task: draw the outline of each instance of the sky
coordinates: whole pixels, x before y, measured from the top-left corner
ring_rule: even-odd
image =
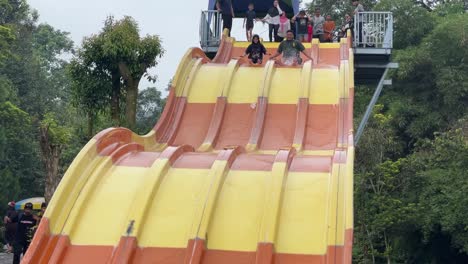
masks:
[[[190,47],[199,47],[199,23],[201,10],[207,10],[208,0],[79,0],[28,0],[30,6],[38,11],[40,16],[39,21],[43,23],[47,23],[58,29],[68,32],[77,47],[81,45],[83,37],[99,32],[103,25],[104,21],[108,15],[114,15],[117,19],[127,15],[132,16],[139,24],[142,35],[158,35],[162,40],[162,44],[166,52],[156,67],[151,69],[149,73],[158,75],[158,81],[154,84],[143,80],[140,84],[140,90],[151,86],[156,87],[166,95],[165,88],[174,74],[181,58]],[[245,40],[245,31],[242,27],[242,19],[235,19],[233,29],[232,36],[239,40]],[[261,37],[267,38],[267,27],[257,22],[254,29],[254,33],[260,33]]]

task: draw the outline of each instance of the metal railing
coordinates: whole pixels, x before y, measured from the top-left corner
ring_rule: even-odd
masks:
[[[218,11],[214,10],[210,10],[206,11],[202,11],[201,14],[200,27],[199,25],[200,42],[201,48],[206,52],[212,52],[217,50],[220,44],[222,36],[222,22],[221,15]]]
[[[353,45],[354,47],[371,48],[378,48],[391,49],[393,46],[393,17],[391,12],[360,12],[354,15],[354,34]]]

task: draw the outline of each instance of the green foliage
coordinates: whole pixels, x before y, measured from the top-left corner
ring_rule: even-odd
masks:
[[[98,71],[86,66],[80,56],[72,59],[68,67],[68,75],[72,82],[71,91],[72,89],[72,101],[76,107],[79,107],[94,114],[103,113],[107,110],[110,103],[110,96],[112,89],[110,77],[102,71]]]
[[[15,38],[10,28],[0,25],[0,65],[2,64],[3,60],[4,60],[10,56],[11,54],[9,50],[11,44]]]
[[[30,11],[28,5],[25,0],[0,0],[0,25],[11,24],[16,24],[23,21],[28,16]]]
[[[30,116],[25,112],[10,102],[0,102],[0,188],[2,195],[0,198],[0,202],[4,204],[8,200],[24,197],[25,193],[34,193],[35,177],[36,176],[35,169],[39,164],[35,144],[30,141],[33,136],[33,130]]]
[[[49,112],[44,115],[44,119],[40,122],[40,126],[44,128],[47,128],[49,135],[49,137],[51,144],[58,145],[64,145],[68,144],[72,136],[71,129],[65,126],[59,124],[54,114]]]
[[[4,169],[0,169],[0,190],[2,190],[0,193],[0,203],[5,204],[12,200],[15,200],[19,198],[18,195],[20,192],[20,188],[19,178],[14,175],[11,171],[11,170],[7,168],[2,168]]]
[[[467,239],[468,213],[466,209],[468,188],[465,178],[468,164],[467,143],[467,131],[468,99],[467,94],[468,15],[463,13],[460,1],[426,1],[422,4],[418,1],[401,0],[391,1],[382,0],[374,7],[379,10],[390,10],[394,13],[395,27],[394,59],[401,66],[390,74],[394,82],[392,87],[386,87],[356,150],[355,181],[355,230],[354,263],[468,263]],[[374,87],[356,87],[355,114],[358,121],[371,97]]]
[[[426,210],[423,220],[424,224],[423,228],[426,238],[440,227],[441,231],[451,235],[453,246],[468,254],[468,209],[466,205],[468,204],[468,182],[466,179],[466,171],[468,171],[468,145],[467,136],[463,131],[461,127],[444,133],[438,134],[434,140],[422,142],[413,156],[414,162],[420,166],[419,174],[426,179],[428,183],[423,190],[421,194],[421,202]],[[468,122],[464,119],[465,127]]]
[[[341,24],[344,20],[345,14],[353,15],[353,12],[355,8],[351,5],[352,1],[350,0],[313,0],[309,3],[305,4],[307,9],[310,14],[314,14],[315,8],[320,8],[322,16],[331,15],[333,20],[337,21],[337,25]],[[374,5],[379,1],[376,0],[360,0],[364,7],[366,11],[372,10]]]
[[[73,89],[75,104],[87,107],[89,118],[94,117],[99,112],[106,112],[109,108],[115,125],[126,124],[132,128],[136,122],[137,99],[138,95],[138,86],[142,77],[146,77],[151,81],[155,81],[157,77],[148,75],[148,69],[157,65],[157,60],[164,52],[159,37],[149,35],[141,38],[137,22],[132,17],[125,17],[120,20],[115,20],[113,16],[109,16],[106,20],[102,31],[97,34],[84,39],[82,46],[73,60],[70,69],[70,75],[74,81]],[[121,100],[125,98],[123,106],[125,110],[125,120],[120,120],[121,114]]]
[[[381,0],[375,7],[375,11],[392,11],[394,18],[394,43],[394,49],[401,49],[410,46],[418,45],[424,36],[426,36],[433,29],[435,22],[431,16],[429,11],[413,0]]]
[[[138,133],[143,134],[148,133],[154,126],[161,115],[163,110],[165,106],[166,100],[161,98],[161,92],[154,87],[150,87],[146,89],[141,91],[140,91],[138,99],[138,106],[136,119],[137,123],[136,130]]]

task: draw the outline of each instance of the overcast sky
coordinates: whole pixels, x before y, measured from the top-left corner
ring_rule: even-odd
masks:
[[[107,15],[113,15],[118,18],[128,15],[134,17],[139,24],[142,34],[155,34],[161,37],[166,52],[156,68],[151,70],[152,73],[157,73],[158,81],[155,85],[144,81],[140,85],[141,90],[149,86],[154,86],[163,91],[174,74],[181,58],[189,47],[199,47],[199,30],[200,10],[207,10],[208,0],[202,0],[76,0],[29,0],[30,5],[40,13],[40,22],[47,23],[58,29],[69,32],[76,46],[80,46],[83,37],[99,32]],[[233,35],[236,39],[245,40],[245,32],[242,28],[242,20],[234,21]],[[260,23],[256,23],[254,33],[260,33],[266,39],[266,28]]]

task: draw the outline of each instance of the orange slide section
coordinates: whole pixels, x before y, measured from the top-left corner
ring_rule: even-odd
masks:
[[[294,67],[280,67],[267,60],[260,66],[253,66],[240,57],[249,43],[225,37],[216,57],[210,61],[199,48],[190,49],[182,59],[174,78],[165,109],[159,121],[149,134],[141,137],[124,128],[110,128],[99,133],[79,153],[61,181],[22,263],[100,263],[221,264],[268,264],[351,263],[353,231],[353,163],[354,157],[353,134],[353,56],[348,38],[338,43],[305,43],[306,51],[315,59]],[[271,54],[277,49],[279,43],[264,43]]]

